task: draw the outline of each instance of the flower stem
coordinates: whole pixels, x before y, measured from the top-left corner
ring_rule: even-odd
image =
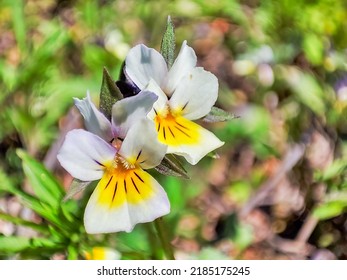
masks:
[[[159,218],[155,220],[154,223],[156,229],[161,243],[167,259],[171,260],[175,260],[175,258],[173,252],[172,247],[168,239],[168,236],[166,232],[164,223],[163,222],[162,218]]]

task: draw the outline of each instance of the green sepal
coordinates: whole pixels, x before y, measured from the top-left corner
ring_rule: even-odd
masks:
[[[204,122],[214,123],[217,122],[223,122],[231,120],[237,118],[239,118],[239,116],[237,116],[226,111],[217,107],[213,106],[211,110],[203,119]]]
[[[74,178],[64,198],[63,197],[63,201],[66,201],[70,199],[76,194],[84,190],[91,182],[92,181],[82,181],[75,178]]]
[[[187,173],[182,164],[175,156],[170,154],[171,155],[166,155],[162,161],[155,169],[156,170],[160,173],[164,175],[169,176],[182,177],[186,179],[190,179],[190,178]]]
[[[103,76],[102,83],[100,91],[100,103],[99,108],[102,113],[110,120],[111,119],[112,111],[112,107],[115,102],[123,98],[123,97],[120,91],[116,85],[115,82],[110,75],[106,68],[104,66],[103,72]]]
[[[163,36],[161,44],[161,51],[160,51],[166,62],[168,67],[168,69],[170,69],[174,61],[175,51],[175,38],[174,25],[172,21],[170,16],[168,16],[167,22],[166,29]]]

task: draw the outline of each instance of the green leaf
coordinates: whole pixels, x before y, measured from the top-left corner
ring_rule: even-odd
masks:
[[[45,248],[49,248],[60,247],[53,240],[44,238],[32,238],[16,236],[0,236],[0,252],[3,253],[15,253],[23,251],[29,249]]]
[[[20,199],[21,203],[35,212],[40,216],[46,220],[59,229],[59,233],[63,234],[66,236],[70,236],[71,230],[75,228],[75,222],[71,223],[67,214],[71,215],[70,213],[66,213],[60,206],[59,209],[54,209],[49,205],[33,196],[24,192],[19,189],[14,189],[10,192],[15,195]]]
[[[130,233],[121,232],[117,234],[117,250],[121,251],[123,256],[124,255],[128,252],[140,254],[140,257],[145,258],[148,253],[150,249],[151,244],[149,244],[147,238],[145,230],[145,226],[148,226],[146,225],[142,225],[134,228],[132,232]]]
[[[14,189],[14,185],[11,178],[8,176],[2,168],[0,165],[0,190],[9,191],[9,192]]]
[[[78,248],[75,247],[74,244],[67,246],[67,256],[68,260],[77,260],[78,258]]]
[[[284,76],[288,83],[300,102],[304,104],[313,111],[319,115],[325,115],[326,106],[324,98],[326,98],[326,95],[323,90],[317,78],[309,73],[306,73],[295,67],[285,67],[283,72]]]
[[[340,215],[344,212],[346,207],[347,207],[347,202],[345,201],[330,201],[328,202],[323,204],[314,209],[313,214],[314,216],[320,220],[324,220],[332,218]]]
[[[343,159],[336,159],[331,165],[326,168],[322,174],[322,180],[328,180],[332,179],[337,176],[344,172],[347,167],[347,162]]]
[[[160,164],[154,169],[156,170],[160,173],[167,176],[171,176],[182,177],[186,179],[190,179],[187,173],[182,164],[175,156],[170,154],[171,155],[166,155]]]
[[[100,93],[100,111],[109,119],[111,119],[112,109],[113,104],[117,101],[123,98],[123,97],[120,91],[116,85],[115,82],[110,75],[106,68],[104,68],[103,71],[103,76],[101,88]]]
[[[11,17],[13,21],[13,27],[17,42],[21,51],[24,51],[26,47],[27,47],[25,43],[26,39],[26,30],[25,21],[26,17],[24,15],[24,1],[22,0],[19,0],[15,1],[9,1],[12,11],[12,15]]]
[[[229,257],[222,252],[218,249],[213,247],[203,247],[202,249],[194,259],[203,260],[229,260]]]
[[[54,248],[61,247],[61,244],[57,243],[56,240],[49,238],[51,239],[45,238],[31,238],[31,247],[34,248]]]
[[[64,226],[64,224],[59,219],[56,212],[48,205],[35,197],[24,192],[18,189],[14,189],[10,192],[17,196],[25,206],[31,209],[41,216],[42,217],[56,225],[60,226]]]
[[[33,229],[42,233],[49,233],[49,231],[48,227],[38,224],[32,222],[16,217],[10,215],[1,211],[0,212],[0,219],[3,220],[10,222],[14,224],[24,226],[29,227]]]
[[[174,26],[170,16],[168,16],[166,28],[165,32],[162,39],[161,46],[161,53],[163,56],[167,64],[168,68],[172,68],[171,67],[174,61],[175,51],[175,37]]]
[[[0,236],[0,252],[5,253],[15,253],[21,251],[25,249],[30,248],[30,239],[25,237],[9,236]]]
[[[217,107],[213,106],[211,110],[203,119],[204,122],[207,122],[211,123],[228,121],[239,117],[224,110]]]
[[[24,172],[30,183],[30,184],[38,198],[49,205],[53,208],[58,208],[60,204],[61,200],[63,196],[64,190],[54,177],[44,166],[44,165],[38,162],[22,150],[17,150],[18,156],[22,159],[22,163]]]
[[[307,58],[311,63],[315,65],[319,65],[322,63],[324,55],[324,41],[321,36],[317,35],[313,33],[309,33],[304,37],[303,44],[303,49]]]

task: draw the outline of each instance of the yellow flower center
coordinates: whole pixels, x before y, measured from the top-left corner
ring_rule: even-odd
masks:
[[[163,143],[169,146],[190,145],[194,145],[200,142],[199,126],[195,123],[181,116],[180,113],[174,112],[168,108],[167,108],[159,112],[155,111],[156,115],[154,119],[156,127],[158,134],[158,140]]]
[[[97,186],[96,190],[98,193],[98,200],[99,204],[112,208],[121,206],[126,202],[133,204],[137,204],[149,198],[153,195],[152,181],[150,175],[138,166],[131,164],[119,155],[117,155],[111,165],[106,168],[103,176]]]

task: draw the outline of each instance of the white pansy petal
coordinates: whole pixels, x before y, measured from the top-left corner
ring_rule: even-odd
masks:
[[[195,67],[197,62],[197,58],[195,53],[193,49],[187,45],[186,41],[185,40],[182,44],[181,49],[174,63],[169,71],[168,76],[167,83],[165,87],[165,91],[170,97],[172,93],[173,93],[177,86],[180,82],[182,78],[186,75]]]
[[[141,169],[130,169],[128,172],[113,176],[110,174],[105,174],[94,191],[88,202],[84,216],[84,221],[86,232],[92,234],[117,232],[122,231],[131,232],[136,224],[150,222],[170,212],[170,204],[165,192],[158,182],[146,172]]]
[[[142,90],[145,86],[146,87],[150,79],[154,79],[157,84],[161,86],[164,81],[167,74],[167,68],[165,60],[159,52],[142,44],[140,44],[131,49],[128,54],[126,58],[125,65],[125,70],[130,79]]]
[[[171,142],[168,144],[168,148],[167,153],[172,153],[183,156],[190,164],[194,165],[198,163],[201,159],[209,153],[218,148],[222,146],[225,143],[221,141],[212,133],[199,125],[192,122],[188,126],[188,122],[184,122],[180,119],[179,124],[183,123],[185,128],[180,127],[180,131],[172,129],[173,132],[175,133],[177,142],[175,144],[174,139],[170,138],[171,134],[167,132],[167,140]],[[189,135],[190,138],[185,139],[184,137]],[[179,134],[181,131],[181,135]]]
[[[62,167],[68,171],[73,177],[83,181],[93,181],[101,178],[107,165],[111,163],[116,153],[116,149],[97,136],[87,131],[80,129],[70,131],[67,135],[64,142],[57,156],[58,159]]]
[[[151,79],[145,89],[147,91],[148,91],[152,92],[158,96],[158,97],[157,101],[153,104],[153,109],[149,112],[148,117],[153,120],[156,114],[155,112],[159,113],[162,111],[167,109],[167,105],[168,99],[166,95],[153,79]]]
[[[119,151],[119,154],[126,159],[129,163],[133,164],[137,163],[144,169],[152,168],[159,165],[166,153],[167,149],[166,145],[159,143],[156,132],[154,122],[148,119],[143,119],[138,122],[132,126],[129,130],[127,135],[123,142],[121,147]]]
[[[78,108],[84,119],[85,128],[92,133],[97,135],[104,139],[104,140],[109,141],[113,138],[112,130],[110,121],[100,112],[92,102],[89,93],[87,93],[87,97],[82,99],[74,98],[75,106]]]
[[[104,260],[120,260],[121,258],[121,253],[116,250],[109,248],[104,248]]]
[[[213,74],[198,67],[199,68],[194,68],[191,72],[182,78],[175,91],[169,101],[170,107],[173,112],[176,112],[188,119],[193,120],[201,118],[208,114],[215,103],[217,99],[218,95],[218,82],[217,78]]]
[[[130,127],[137,121],[142,118],[146,118],[148,113],[152,109],[154,102],[158,99],[157,95],[151,92],[147,91],[143,91],[138,94],[134,96],[125,98],[115,103],[112,108],[112,123],[115,130],[117,136],[124,139]]]

